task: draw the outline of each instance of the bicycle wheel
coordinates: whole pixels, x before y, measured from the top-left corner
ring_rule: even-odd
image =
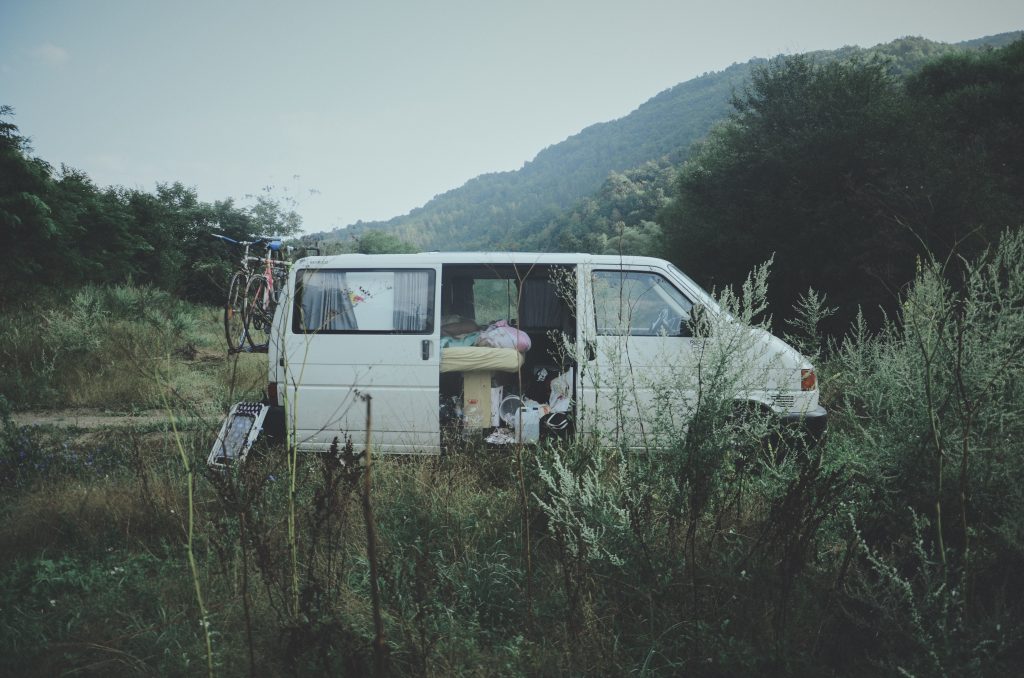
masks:
[[[244,306],[246,287],[249,277],[242,271],[236,271],[229,284],[227,300],[224,309],[224,324],[229,353],[237,352],[243,349],[245,345]]]
[[[273,293],[269,287],[268,282],[263,275],[257,274],[251,276],[247,282],[245,294],[244,319],[245,337],[253,351],[261,351],[266,350],[269,340],[269,334],[274,312]]]

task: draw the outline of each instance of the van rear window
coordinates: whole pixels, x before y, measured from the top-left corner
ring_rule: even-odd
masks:
[[[297,272],[293,325],[293,331],[297,333],[381,333],[432,334],[434,328],[435,270],[422,270],[399,269],[391,270],[373,270],[307,269]]]

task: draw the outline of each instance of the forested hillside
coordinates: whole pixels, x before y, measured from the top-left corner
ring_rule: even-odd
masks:
[[[545,149],[518,171],[482,175],[406,214],[383,222],[366,222],[320,235],[325,238],[349,239],[375,229],[382,229],[404,241],[426,249],[578,249],[586,251],[605,251],[608,238],[615,237],[622,228],[610,210],[596,213],[592,208],[604,202],[611,187],[601,187],[612,173],[624,173],[651,162],[661,165],[679,165],[689,154],[691,145],[705,136],[715,123],[729,115],[731,96],[745,85],[756,66],[766,63],[760,58],[679,84],[655,96],[625,118],[594,125],[560,143]],[[947,53],[1005,44],[1019,34],[1011,33],[953,45],[909,37],[871,48],[846,47],[807,55],[816,62],[882,56],[894,77],[914,72],[929,60]],[[629,234],[642,251],[655,246],[643,237],[654,232],[649,226]],[[655,221],[656,209],[636,218],[635,223],[623,222],[627,227]]]
[[[323,237],[348,238],[378,227],[425,249],[520,248],[508,234],[555,217],[576,200],[595,191],[610,172],[624,171],[664,157],[676,163],[684,159],[687,146],[707,133],[713,123],[727,113],[730,93],[748,77],[752,63],[745,63],[683,83],[654,97],[628,116],[614,121],[596,124],[562,142],[545,149],[519,170],[482,175],[437,197],[406,215],[385,222],[361,223]]]
[[[999,49],[951,54],[930,62],[904,80],[894,75],[886,62],[873,57],[820,63],[804,56],[775,60],[756,70],[750,83],[735,97],[733,114],[698,147],[684,167],[672,202],[659,217],[666,241],[666,254],[707,286],[736,284],[754,265],[774,255],[773,297],[776,313],[785,313],[809,287],[824,291],[840,309],[831,329],[842,333],[861,306],[873,322],[880,322],[879,308],[897,314],[902,288],[914,278],[918,258],[937,257],[955,278],[960,260],[975,257],[997,240],[1003,230],[1024,225],[1024,40]]]

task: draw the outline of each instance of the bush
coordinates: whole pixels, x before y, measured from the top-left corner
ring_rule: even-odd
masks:
[[[162,389],[169,385],[194,400],[221,402],[228,400],[227,387],[240,376],[235,369],[224,371],[226,362],[218,310],[193,306],[155,288],[131,285],[108,286],[86,286],[43,311],[19,310],[8,315],[0,331],[0,356],[7,367],[0,376],[0,392],[18,409],[59,405],[124,409],[162,407]],[[251,377],[252,355],[239,358],[247,386],[265,387],[265,366],[259,369],[259,379]]]
[[[207,629],[214,670],[288,675],[339,672],[366,674],[374,668],[374,613],[379,613],[389,674],[904,675],[1010,675],[1024,660],[1020,571],[1024,563],[1024,466],[1015,444],[1023,429],[1024,234],[1013,232],[984,257],[958,269],[924,261],[897,317],[874,335],[858,324],[841,343],[823,344],[814,334],[825,300],[807,295],[800,342],[822,353],[819,375],[834,414],[826,443],[778,457],[760,446],[768,420],[737,415],[730,403],[740,374],[728,359],[744,354],[743,331],[700,356],[701,404],[686,421],[666,413],[648,433],[661,449],[625,450],[632,374],[606,384],[623,417],[591,418],[602,426],[570,443],[498,453],[475,450],[424,459],[374,459],[371,476],[379,604],[375,610],[364,496],[367,469],[341,439],[337,456],[295,456],[287,448],[261,447],[243,469],[202,474],[210,436],[206,430],[183,433],[179,461],[168,462],[169,447],[143,455],[144,443],[112,448],[145,461],[108,478],[94,478],[40,431],[5,427],[3,460],[31,460],[7,474],[1,542],[11,545],[0,616],[7,669],[20,661],[42,672],[84,670],[119,652],[127,672],[203,671]],[[734,317],[755,324],[763,315],[764,274],[757,274],[739,296],[722,299]],[[661,402],[670,405],[685,366],[664,369]],[[48,602],[60,598],[84,609],[78,616]],[[123,584],[106,578],[117,566],[125,569]],[[94,305],[107,314],[113,301]],[[49,659],[41,648],[60,647]]]
[[[1013,444],[1024,432],[1024,230],[1005,233],[999,245],[975,261],[955,268],[949,263],[925,260],[904,302],[901,322],[889,322],[878,336],[870,336],[858,325],[833,358],[837,377],[836,444],[856,454],[863,476],[860,500],[849,516],[860,551],[844,594],[849,623],[861,634],[877,639],[873,652],[915,673],[984,673],[1011,665],[1010,658],[1022,656],[1021,638],[1001,629],[1017,627],[1022,613],[1018,571],[1024,564],[1020,526],[1024,520],[1024,462]]]

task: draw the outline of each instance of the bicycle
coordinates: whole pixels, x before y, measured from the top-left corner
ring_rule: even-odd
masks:
[[[224,312],[224,324],[229,353],[248,352],[266,352],[269,339],[269,333],[279,292],[283,286],[290,263],[283,260],[282,245],[280,239],[262,238],[252,241],[239,241],[214,232],[213,236],[225,242],[242,248],[241,267],[231,277]],[[249,249],[263,245],[266,253],[262,256],[252,256]],[[257,264],[262,264],[262,272],[257,272]]]

